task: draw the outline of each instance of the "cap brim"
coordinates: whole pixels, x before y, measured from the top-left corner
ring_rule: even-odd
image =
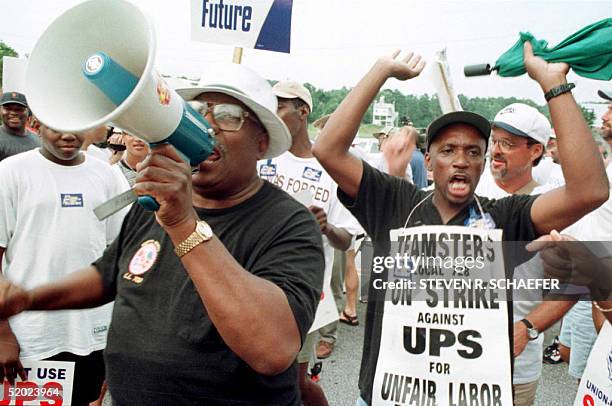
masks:
[[[278,97],[288,99],[298,99],[305,103],[307,103],[306,104],[312,112],[312,106],[309,102],[294,94],[285,92],[281,90],[278,90],[273,87],[272,90],[275,96]]]
[[[255,102],[242,93],[230,88],[217,85],[205,86],[184,88],[174,89],[185,101],[191,101],[201,94],[206,93],[216,92],[228,95],[237,99],[243,103],[254,112],[268,133],[269,139],[269,146],[263,158],[270,159],[280,155],[285,152],[290,148],[292,141],[289,131],[284,123],[276,114],[265,107]]]
[[[17,104],[23,106],[27,108],[29,108],[28,104],[20,101],[10,100],[0,103],[0,105],[13,104]]]
[[[302,99],[293,94],[279,90],[273,87],[272,90],[275,96],[283,98],[292,99],[297,98],[301,100]]]
[[[612,101],[612,90],[606,90],[600,89],[602,90],[598,90],[598,95],[604,99],[609,100],[607,101]]]
[[[428,126],[426,138],[427,142],[427,150],[440,131],[451,124],[457,124],[461,123],[470,125],[476,128],[483,138],[488,142],[491,130],[491,124],[487,119],[480,115],[472,112],[462,111],[448,113],[435,120]]]
[[[518,129],[506,123],[497,121],[494,121],[492,124],[493,126],[498,127],[514,135],[528,138],[532,138],[529,135]]]

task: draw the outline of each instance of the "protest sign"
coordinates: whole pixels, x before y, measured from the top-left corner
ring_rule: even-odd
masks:
[[[3,59],[2,92],[14,92],[25,93],[25,73],[27,69],[27,59],[19,58],[8,56],[4,56]]]
[[[511,365],[508,325],[508,305],[487,282],[505,278],[502,247],[494,241],[501,241],[501,230],[496,230],[450,226],[423,226],[391,231],[391,250],[388,258],[373,258],[373,272],[387,271],[385,297],[379,356],[373,386],[372,405],[508,405],[512,404]],[[381,279],[372,280],[381,285]]]
[[[606,321],[603,326],[589,356],[575,399],[574,406],[612,406],[612,325]]]
[[[290,49],[292,4],[294,0],[191,0],[191,40],[280,52],[289,53]]]
[[[33,406],[66,406],[71,404],[72,389],[74,373],[74,362],[46,361],[22,361],[22,364],[27,374],[27,380],[23,381],[18,377],[13,387],[5,380],[0,388],[0,406],[16,405]]]
[[[435,88],[439,103],[443,114],[456,111],[461,111],[463,110],[455,90],[452,83],[449,64],[446,55],[446,48],[441,51],[437,52],[433,62],[430,66],[429,70],[431,79]]]

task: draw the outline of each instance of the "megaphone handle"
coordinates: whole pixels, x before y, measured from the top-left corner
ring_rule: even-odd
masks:
[[[146,210],[151,211],[155,211],[159,210],[160,206],[158,202],[150,195],[142,195],[144,196],[139,196],[137,200],[140,205]],[[168,144],[168,143],[163,141],[156,143],[149,143],[150,148],[152,149],[157,146]],[[185,162],[189,162],[188,157],[179,150],[176,150],[179,155]]]
[[[160,206],[159,204],[152,196],[148,195],[143,195],[145,196],[139,196],[137,200],[138,204],[142,206],[145,210],[151,211],[155,211],[159,210]]]

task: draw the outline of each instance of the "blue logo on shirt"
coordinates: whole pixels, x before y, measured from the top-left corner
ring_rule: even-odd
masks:
[[[81,194],[61,194],[61,201],[62,207],[83,207],[83,195]]]
[[[261,165],[259,173],[260,177],[269,176],[275,176],[276,174],[276,165],[274,164],[263,164],[265,165]]]
[[[491,229],[495,229],[496,225],[492,217],[489,213],[484,213],[484,217],[476,212],[475,208],[472,205],[469,209],[469,217],[464,221],[464,225],[468,227],[476,228]]]
[[[318,182],[320,181],[322,174],[322,170],[318,170],[313,168],[305,167],[304,170],[302,177],[306,179]]]

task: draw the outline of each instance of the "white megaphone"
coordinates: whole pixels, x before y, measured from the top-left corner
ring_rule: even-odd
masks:
[[[42,35],[31,54],[26,74],[26,93],[30,108],[42,123],[60,132],[81,132],[111,123],[150,144],[171,143],[194,166],[205,160],[212,151],[214,144],[214,131],[208,122],[187,104],[174,90],[170,89],[153,68],[155,56],[155,35],[153,27],[146,15],[136,6],[125,0],[89,0],[70,9],[55,20]],[[150,196],[138,201],[146,208],[156,210],[159,206]]]

